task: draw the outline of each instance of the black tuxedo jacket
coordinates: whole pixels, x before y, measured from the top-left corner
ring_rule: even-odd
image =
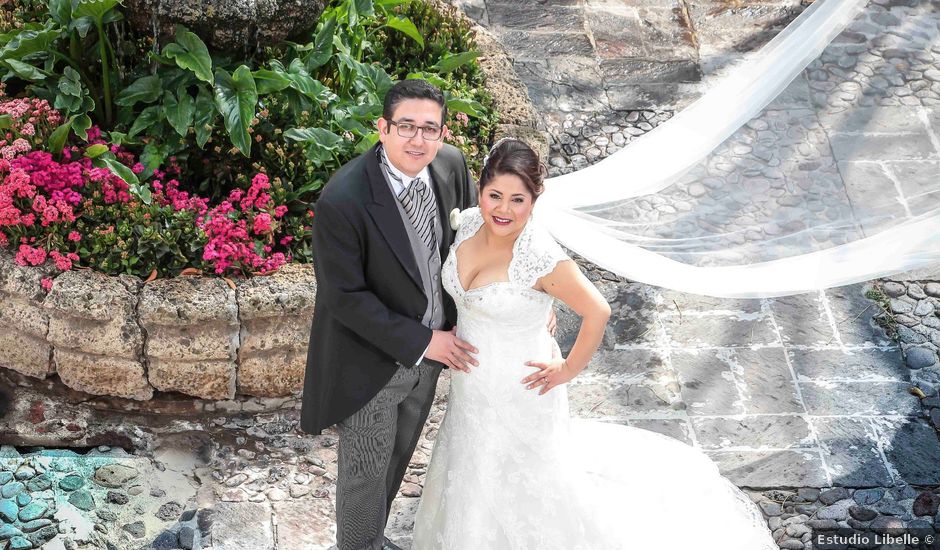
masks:
[[[432,331],[421,323],[427,303],[414,254],[394,197],[383,174],[374,147],[341,168],[328,182],[315,205],[312,232],[313,263],[317,282],[317,293],[307,358],[301,416],[301,429],[309,433],[316,433],[348,417],[370,401],[390,379],[399,365],[413,366],[430,343]],[[468,208],[477,204],[477,191],[462,154],[457,148],[444,144],[429,167],[443,233],[440,251],[442,264],[456,235],[450,226],[449,215],[452,210]],[[448,330],[456,323],[456,306],[446,292],[443,297],[445,322],[443,329]]]

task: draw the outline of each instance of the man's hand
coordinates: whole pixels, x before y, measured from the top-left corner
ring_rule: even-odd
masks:
[[[477,349],[468,343],[456,337],[456,327],[448,331],[434,330],[430,344],[426,353],[425,357],[442,363],[452,369],[470,373],[470,366],[477,366],[478,362],[470,354],[478,353]]]

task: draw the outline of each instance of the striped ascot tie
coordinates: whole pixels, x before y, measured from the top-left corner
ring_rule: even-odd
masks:
[[[390,168],[384,155],[380,150],[379,158],[382,165],[389,177],[402,184],[402,189],[397,196],[405,212],[412,223],[417,235],[425,244],[432,252],[435,246],[434,217],[436,213],[436,208],[428,185],[419,177],[412,180],[409,185],[405,185],[399,176]]]

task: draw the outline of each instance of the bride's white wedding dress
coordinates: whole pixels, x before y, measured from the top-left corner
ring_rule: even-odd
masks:
[[[557,345],[545,329],[554,298],[531,287],[567,256],[546,230],[530,220],[516,241],[508,272],[509,280],[464,291],[458,278],[456,248],[483,226],[479,208],[467,210],[442,273],[444,287],[455,299],[458,309],[458,336],[478,348],[479,366],[466,373],[453,372],[446,416],[438,433],[414,527],[413,550],[593,550],[630,549],[684,550],[691,549],[752,550],[777,549],[758,509],[744,494],[719,474],[715,465],[701,452],[677,440],[641,428],[569,419],[567,386],[559,386],[542,396],[519,382],[534,370],[524,362],[550,360]]]

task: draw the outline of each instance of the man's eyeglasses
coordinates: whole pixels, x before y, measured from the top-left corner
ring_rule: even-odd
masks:
[[[427,141],[436,141],[440,140],[443,134],[443,127],[433,126],[418,126],[414,124],[406,122],[397,122],[389,119],[388,123],[397,127],[397,132],[400,137],[412,139],[420,130],[423,139]]]

